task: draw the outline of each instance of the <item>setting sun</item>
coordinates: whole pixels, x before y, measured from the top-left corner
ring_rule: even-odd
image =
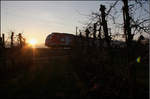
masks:
[[[29,40],[29,44],[33,46],[36,44],[37,44],[37,40],[33,38]]]

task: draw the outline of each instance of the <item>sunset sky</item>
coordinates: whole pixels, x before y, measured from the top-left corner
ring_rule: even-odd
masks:
[[[90,15],[92,11],[93,12],[98,12],[100,4],[104,4],[109,5],[115,2],[115,1],[89,1],[2,1],[1,4],[1,33],[6,33],[8,37],[10,35],[10,31],[14,31],[16,34],[22,32],[26,38],[28,40],[32,38],[36,38],[38,43],[44,43],[46,36],[52,32],[61,32],[70,33],[74,34],[77,25],[80,29],[81,28],[83,27],[83,23],[88,22],[88,18],[84,15]],[[119,6],[118,4],[118,11],[122,12],[121,11],[121,7],[122,5],[121,1]],[[122,15],[119,15],[118,20],[122,21]],[[109,9],[109,6],[105,6],[108,7]]]

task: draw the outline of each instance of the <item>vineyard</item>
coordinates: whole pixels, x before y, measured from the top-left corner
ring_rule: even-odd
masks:
[[[116,0],[110,7],[107,11],[105,5],[100,5],[99,12],[97,13],[92,13],[92,21],[86,24],[86,27],[78,31],[76,26],[76,35],[71,33],[71,37],[73,38],[71,47],[67,41],[67,48],[63,47],[65,46],[58,47],[60,43],[65,44],[65,39],[60,37],[59,38],[60,33],[55,33],[54,37],[47,36],[45,45],[49,47],[37,48],[27,43],[26,39],[23,35],[23,33],[19,33],[17,34],[11,31],[7,42],[5,33],[0,34],[0,91],[1,97],[7,98],[24,99],[32,98],[43,99],[55,98],[58,99],[103,99],[107,98],[110,99],[114,98],[127,99],[135,99],[139,98],[148,99],[149,97],[149,38],[145,37],[142,33],[147,33],[149,36],[149,28],[147,23],[148,19],[138,19],[136,20],[131,16],[134,6],[142,5],[142,3],[135,0],[135,3],[129,6],[128,0]],[[109,16],[114,17],[111,14],[112,9],[116,6],[118,2],[122,2],[123,5],[121,9],[123,17],[123,22],[120,26],[124,34],[112,34],[108,24],[109,20]],[[115,37],[123,38],[125,40],[116,40]],[[133,38],[138,35],[139,35],[137,39]]]
[[[133,56],[132,61],[129,62],[127,59],[128,57],[125,49],[107,49],[97,50],[97,52],[92,48],[87,50],[87,52],[82,52],[82,50],[78,48],[70,50],[65,50],[57,49],[59,50],[45,49],[44,48],[38,49],[6,49],[2,52],[4,56],[1,56],[0,67],[1,65],[1,95],[10,98],[10,97],[17,98],[26,98],[30,97],[35,98],[49,98],[51,97],[56,98],[60,97],[61,98],[90,98],[88,99],[97,98],[106,98],[110,97],[123,98],[130,98],[131,94],[141,98],[143,97],[148,98],[148,72],[149,67],[148,64],[148,48],[145,46],[133,49],[132,54]],[[141,56],[141,60],[139,64],[136,60],[138,56]],[[94,50],[91,54],[90,52]],[[147,49],[147,50],[143,50],[143,49]]]

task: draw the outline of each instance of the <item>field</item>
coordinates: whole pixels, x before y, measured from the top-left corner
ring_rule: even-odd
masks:
[[[72,50],[53,49],[43,48],[36,48],[34,49],[21,49],[19,50],[5,49],[1,55],[0,65],[1,71],[0,89],[1,95],[6,98],[36,98],[45,99],[50,98],[71,99],[86,98],[90,99],[110,97],[129,98],[129,94],[128,91],[130,91],[128,81],[128,76],[127,72],[123,71],[120,72],[121,69],[124,70],[128,69],[123,67],[126,62],[127,61],[125,57],[126,53],[120,54],[120,49],[115,49],[110,51],[111,55],[108,57],[105,51],[100,56],[97,52],[97,57],[93,58],[93,54],[85,55],[80,52]],[[136,96],[143,98],[148,98],[148,79],[149,68],[148,59],[145,59],[140,62],[142,63],[137,63],[136,60],[130,64],[135,65],[135,72],[136,85],[134,89],[136,89]],[[105,62],[105,59],[111,59],[111,63],[109,60],[109,63]]]

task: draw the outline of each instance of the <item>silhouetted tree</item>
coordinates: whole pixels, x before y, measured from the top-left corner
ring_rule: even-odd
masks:
[[[90,32],[88,28],[85,30],[86,36],[87,41],[89,38],[89,36]]]
[[[12,32],[11,35],[11,49],[14,45],[14,32]]]
[[[93,37],[95,41],[96,38],[97,27],[97,23],[94,23],[93,26],[94,27],[93,30]]]
[[[80,29],[79,32],[79,36],[82,37],[82,33]]]
[[[2,37],[0,37],[0,48],[4,47],[1,45],[3,45],[2,42]]]
[[[110,46],[110,35],[109,37],[108,32],[107,21],[105,19],[106,15],[105,10],[106,9],[104,5],[100,5],[100,8],[102,20],[102,24],[104,32],[105,38],[106,41],[108,46]]]
[[[3,32],[2,37],[2,47],[5,48],[5,34]]]
[[[124,26],[124,33],[126,36],[126,42],[128,46],[131,42],[133,38],[133,35],[131,33],[131,27],[130,23],[131,17],[129,15],[128,0],[123,0],[124,5],[123,8],[123,12]]]
[[[25,37],[24,39],[21,33],[19,33],[18,36],[18,44],[20,45],[18,45],[21,49],[24,45],[25,47],[26,40],[25,42]]]

